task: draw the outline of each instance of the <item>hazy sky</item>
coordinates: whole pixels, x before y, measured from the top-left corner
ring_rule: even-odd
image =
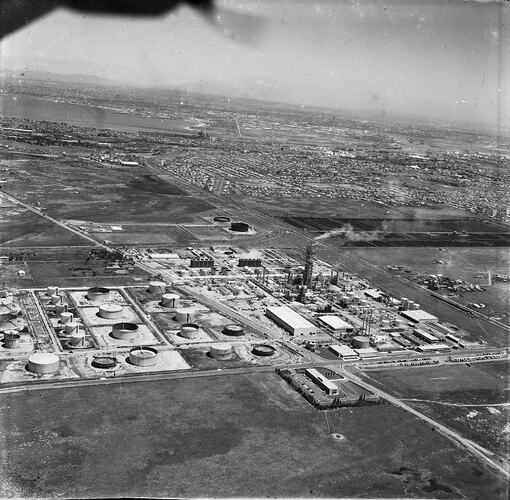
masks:
[[[505,127],[510,127],[510,100],[508,83],[510,79],[510,7],[507,2],[482,2],[459,0],[397,0],[393,1],[337,0],[248,0],[241,2],[221,1],[213,23],[209,23],[189,8],[181,8],[162,18],[136,20],[125,18],[87,16],[60,10],[8,37],[0,43],[1,56],[5,67],[49,70],[68,73],[85,73],[105,76],[136,84],[180,84],[198,81],[230,81],[236,79],[258,80],[274,86],[280,81],[278,95],[294,102],[421,114],[425,116],[484,123],[495,125],[499,117]]]

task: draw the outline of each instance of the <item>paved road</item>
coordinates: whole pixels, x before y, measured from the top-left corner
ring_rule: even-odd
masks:
[[[31,206],[14,197],[3,192],[0,196],[5,198],[14,203],[22,206],[28,210],[68,231],[72,232],[77,235],[91,242],[95,246],[103,246],[96,240],[64,223],[45,214],[42,211]]]

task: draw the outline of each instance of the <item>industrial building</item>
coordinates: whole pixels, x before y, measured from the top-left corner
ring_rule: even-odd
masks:
[[[437,322],[438,318],[421,309],[415,310],[409,310],[401,311],[400,314],[405,318],[415,323]]]
[[[349,332],[353,330],[353,326],[341,319],[340,317],[331,315],[324,315],[326,316],[321,316],[317,318],[317,319],[328,327],[336,333],[344,333]]]
[[[337,386],[325,377],[317,370],[313,368],[305,370],[306,375],[323,390],[329,395],[339,395],[339,390]]]
[[[209,257],[197,257],[199,258],[194,258],[190,259],[190,267],[193,268],[213,268],[215,264],[213,259]]]
[[[444,351],[448,351],[452,348],[448,345],[443,343],[437,343],[433,344],[423,345],[416,348],[420,352],[425,352]]]
[[[414,335],[420,339],[430,344],[431,343],[435,343],[440,342],[438,338],[432,334],[426,331],[419,328],[415,328],[413,331]]]
[[[238,267],[261,267],[262,265],[262,260],[259,258],[240,258],[238,262]]]
[[[351,359],[355,359],[359,358],[355,351],[348,346],[344,345],[330,345],[329,350],[339,357],[340,357],[347,360]]]
[[[272,306],[266,308],[266,315],[287,331],[292,335],[303,335],[315,333],[317,332],[317,328],[310,322],[293,310],[286,306],[280,306],[278,307]]]

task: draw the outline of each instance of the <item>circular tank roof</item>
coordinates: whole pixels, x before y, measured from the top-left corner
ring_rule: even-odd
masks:
[[[369,342],[369,337],[365,336],[357,336],[353,337],[354,342],[355,341],[362,342]]]
[[[227,335],[238,336],[242,335],[244,332],[244,327],[240,325],[236,324],[229,324],[231,325],[226,325],[224,329],[223,328],[223,333]]]
[[[117,364],[117,359],[113,356],[105,356],[97,355],[99,356],[94,356],[94,358],[92,362],[92,365],[97,368],[103,369],[107,369],[115,367]]]
[[[136,347],[130,350],[130,354],[139,358],[152,358],[156,356],[157,356],[158,352],[156,349],[149,347],[143,347],[139,346],[141,347]]]
[[[42,365],[46,365],[53,364],[59,362],[59,357],[54,354],[50,353],[35,353],[29,357],[29,362],[35,364]]]
[[[213,343],[215,344],[211,344],[211,350],[213,350],[217,352],[230,352],[232,348],[233,347],[229,344],[221,343]]]
[[[102,305],[98,308],[102,311],[109,312],[121,312],[123,309],[123,307],[117,304],[113,304],[110,303]]]
[[[16,333],[12,332],[5,332],[4,335],[3,339],[6,340],[15,340],[20,339],[20,335]]]
[[[149,286],[156,287],[166,287],[167,285],[167,283],[166,282],[158,281],[151,281],[150,283],[149,281]]]
[[[257,355],[258,356],[269,356],[275,353],[276,349],[270,345],[266,344],[259,344],[254,346],[252,350],[253,354]]]
[[[110,291],[110,289],[104,287],[100,287],[96,286],[88,289],[88,292],[98,294],[108,294]]]
[[[136,331],[138,330],[138,325],[134,323],[124,322],[120,322],[122,323],[117,323],[112,326],[112,329],[115,330]]]
[[[178,308],[174,311],[177,313],[182,314],[194,314],[196,311],[196,309],[189,307],[185,308]]]
[[[179,299],[180,297],[179,295],[172,293],[166,293],[162,295],[162,299],[166,299],[170,300]]]

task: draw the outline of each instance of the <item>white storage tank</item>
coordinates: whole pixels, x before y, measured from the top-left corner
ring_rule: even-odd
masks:
[[[108,301],[110,297],[110,289],[104,287],[100,287],[96,286],[88,289],[87,294],[87,298],[92,302],[96,303],[100,303]]]
[[[62,303],[58,303],[60,304],[56,304],[55,308],[55,312],[58,314],[60,314],[64,312],[67,312],[68,308],[68,304]]]
[[[20,338],[20,336],[17,331],[5,331],[4,334],[3,340],[5,348],[10,349],[14,349],[19,348],[21,343]]]
[[[76,330],[71,336],[70,343],[72,347],[84,347],[85,345],[85,333],[78,330]]]
[[[159,281],[153,281],[149,283],[149,292],[153,294],[161,294],[165,293],[167,285],[165,282]]]
[[[79,324],[76,322],[72,321],[65,323],[65,331],[66,335],[71,335],[75,333],[79,330]]]
[[[50,302],[55,305],[59,303],[63,303],[63,297],[57,293],[55,294],[53,294],[50,298]]]
[[[129,359],[130,363],[136,366],[152,366],[156,364],[158,360],[158,351],[151,347],[136,347],[130,350]]]
[[[123,307],[117,304],[107,303],[99,306],[99,310],[98,314],[101,318],[108,319],[118,319],[122,318],[123,312]]]
[[[46,294],[51,297],[53,295],[58,295],[59,291],[59,288],[55,286],[48,286],[46,290]]]
[[[52,353],[35,353],[28,358],[28,368],[31,372],[39,374],[48,374],[57,372],[59,369],[59,364],[60,364],[58,356]]]
[[[209,353],[212,358],[217,359],[226,359],[232,356],[232,347],[230,344],[222,343],[216,343],[211,345]]]
[[[180,336],[189,339],[195,339],[199,337],[200,335],[199,325],[194,323],[186,323],[182,325],[180,332]]]
[[[196,310],[193,308],[178,308],[175,312],[176,314],[175,319],[180,323],[190,323],[194,321]]]
[[[355,336],[352,341],[353,347],[356,349],[365,349],[369,347],[369,338],[365,336]]]
[[[73,321],[73,314],[70,312],[62,312],[60,315],[60,322],[65,325],[65,324]]]
[[[113,325],[112,330],[112,336],[119,340],[126,340],[131,341],[136,339],[139,335],[139,328],[137,324],[125,322],[121,322]]]
[[[179,306],[180,296],[176,294],[171,293],[167,293],[162,296],[161,304],[163,307],[167,307],[174,308]]]

